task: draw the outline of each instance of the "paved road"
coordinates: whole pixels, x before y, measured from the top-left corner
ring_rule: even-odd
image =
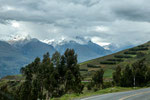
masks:
[[[102,95],[96,96],[91,97],[82,99],[80,100],[150,100],[150,88],[148,88],[144,89],[136,90],[125,92],[111,93]]]

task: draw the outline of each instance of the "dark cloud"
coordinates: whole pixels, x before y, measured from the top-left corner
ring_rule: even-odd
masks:
[[[149,22],[150,20],[150,16],[149,18],[150,14],[150,10],[149,6],[150,2],[149,0],[137,0],[139,1],[135,0],[130,1],[132,0],[123,0],[122,4],[121,2],[117,2],[119,3],[117,5],[112,7],[112,11],[115,13],[116,17],[116,18],[120,19],[124,19],[134,21],[142,21]]]

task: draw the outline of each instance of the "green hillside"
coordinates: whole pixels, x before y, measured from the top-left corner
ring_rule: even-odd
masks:
[[[81,63],[80,64],[80,70],[84,78],[84,80],[89,80],[95,71],[99,69],[99,68],[103,68],[105,71],[104,77],[106,81],[108,78],[109,80],[112,78],[112,74],[116,66],[124,67],[125,66],[128,64],[131,64],[136,61],[144,57],[145,57],[147,61],[146,60],[147,65],[149,65],[150,67],[150,62],[148,62],[150,59],[150,42],[147,42],[147,43],[137,46],[133,48],[127,49],[113,54],[98,58],[91,60]]]

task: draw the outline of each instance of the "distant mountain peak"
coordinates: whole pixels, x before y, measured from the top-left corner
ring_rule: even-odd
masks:
[[[35,38],[31,38],[31,37],[32,36],[28,35],[23,36],[17,35],[11,38],[11,39],[7,41],[9,44],[17,47],[18,46],[22,46],[30,42],[38,42],[39,40]]]
[[[50,39],[40,40],[41,41],[47,44],[51,45],[55,47],[58,45],[62,45],[70,43],[74,43],[83,44],[87,44],[92,41],[89,41],[91,40],[81,37],[77,36],[73,38],[60,37],[59,39],[52,39],[48,40]]]
[[[12,36],[8,41],[9,44],[13,44],[19,41],[20,42],[28,41],[32,39],[30,35],[14,35],[16,36]]]

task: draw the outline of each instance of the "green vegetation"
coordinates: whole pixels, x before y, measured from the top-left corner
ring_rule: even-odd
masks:
[[[80,68],[83,69],[88,69],[88,71],[84,72],[82,72],[82,76],[86,79],[84,80],[91,80],[93,75],[95,74],[93,73],[101,68],[103,68],[106,73],[104,73],[104,77],[106,81],[112,80],[112,74],[113,73],[107,74],[106,76],[107,70],[111,70],[112,73],[114,70],[115,70],[116,66],[120,66],[121,68],[125,68],[125,66],[130,65],[139,60],[140,59],[144,58],[146,59],[145,63],[149,68],[150,64],[150,61],[149,63],[150,59],[150,42],[148,42],[146,43],[136,47],[124,50],[113,54],[98,58],[84,62],[80,64]],[[99,68],[92,68],[87,66],[89,65],[102,66]],[[109,75],[111,76],[108,76]]]
[[[100,95],[110,93],[116,92],[120,92],[133,90],[140,89],[139,87],[131,88],[132,87],[126,88],[128,87],[124,88],[126,87],[112,87],[108,88],[96,91],[97,92],[87,90],[82,94],[66,94],[59,98],[54,98],[51,100],[70,100],[84,98],[86,97]]]
[[[112,75],[114,71],[113,69],[106,69],[104,73],[104,77],[105,79],[108,78],[112,78]]]
[[[149,85],[150,81],[150,69],[147,65],[146,67],[145,60],[145,58],[142,59],[138,61],[137,61],[130,66],[128,65],[122,70],[120,66],[116,67],[116,69],[114,73],[113,74],[113,83],[114,81],[115,85],[125,87],[141,87]]]
[[[148,50],[148,47],[143,47],[145,46],[141,47],[138,46],[138,47],[130,49],[128,50],[131,51],[141,51]]]
[[[103,77],[104,71],[105,70],[101,69],[97,71],[96,71],[92,78],[92,80],[88,85],[88,90],[91,90],[91,88],[94,88],[94,91],[96,91],[103,88]]]
[[[109,64],[110,65],[117,64],[117,62],[113,61],[102,61],[104,62],[100,62],[100,64]]]
[[[92,68],[102,68],[99,66],[95,65],[87,64],[87,67]]]
[[[148,43],[129,49],[110,55],[84,62],[79,65],[77,62],[77,56],[73,49],[67,49],[65,53],[61,55],[57,52],[51,56],[52,58],[49,57],[49,53],[47,53],[43,56],[43,60],[41,62],[40,58],[36,58],[32,63],[22,68],[21,71],[22,75],[14,76],[8,76],[0,80],[0,95],[3,95],[3,98],[7,98],[11,97],[16,99],[14,100],[47,100],[51,99],[56,100],[66,100],[74,98],[79,98],[87,96],[96,95],[107,93],[122,91],[131,90],[134,88],[122,88],[125,87],[140,87],[149,86],[150,80],[150,51],[149,47],[150,43],[149,41]]]
[[[43,56],[43,60],[41,61],[40,62],[40,58],[37,57],[32,63],[26,66],[21,69],[21,72],[24,77],[24,80],[18,81],[14,80],[8,80],[5,84],[1,83],[0,92],[2,92],[6,94],[11,94],[11,97],[15,98],[15,100],[38,100],[36,99],[44,100],[48,100],[54,97],[59,97],[67,93],[78,93],[78,94],[82,93],[83,87],[82,83],[81,82],[82,78],[80,74],[80,71],[79,66],[77,63],[77,56],[74,51],[75,50],[69,49],[67,49],[64,54],[65,55],[61,55],[57,52],[53,54],[52,58],[49,57],[49,53],[47,53]],[[6,77],[8,78],[10,79],[10,77]]]
[[[113,57],[118,58],[132,58],[132,56],[126,55],[116,55]]]

